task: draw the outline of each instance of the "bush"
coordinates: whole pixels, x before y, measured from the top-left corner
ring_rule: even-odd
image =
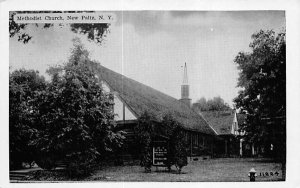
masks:
[[[181,173],[182,167],[187,165],[187,154],[186,145],[185,143],[183,131],[181,127],[176,127],[174,131],[173,130],[172,141],[172,149],[174,154],[173,159],[174,157],[174,163],[177,169],[178,169],[178,173]]]
[[[138,120],[138,123],[134,130],[137,136],[137,138],[141,148],[140,147],[141,153],[141,166],[145,168],[145,172],[151,172],[152,160],[152,139],[155,133],[155,125],[153,119],[154,121],[154,117],[153,115],[148,113],[149,112],[144,112],[140,117]]]
[[[168,138],[169,145],[168,149],[166,165],[170,172],[172,165],[175,165],[179,173],[181,172],[183,166],[187,166],[187,156],[186,145],[184,137],[184,131],[181,127],[179,123],[175,120],[171,114],[168,114],[164,116],[160,126],[155,126],[154,116],[146,112],[139,117],[137,128],[136,126],[135,131],[138,138],[141,148],[140,152],[141,154],[141,166],[145,167],[145,172],[150,172],[152,164],[152,154],[153,156],[152,150],[153,144],[152,144],[154,137],[158,136],[162,136]]]
[[[69,177],[75,177],[79,178],[84,177],[89,175],[93,172],[94,168],[93,168],[95,160],[95,158],[91,158],[90,155],[86,154],[77,154],[67,160],[70,162],[68,162],[66,170]]]
[[[50,170],[55,169],[56,165],[56,162],[53,157],[49,157],[49,156],[47,157],[45,156],[36,161],[36,163],[39,167],[43,169]]]
[[[145,172],[151,172],[152,160],[152,154],[153,156],[152,151],[151,143],[151,139],[150,137],[145,141],[144,146],[142,150],[142,155],[141,166],[144,166],[145,168]]]
[[[163,123],[164,128],[164,132],[167,137],[169,137],[169,144],[168,157],[167,166],[170,171],[172,167],[170,166],[175,165],[178,170],[179,174],[181,171],[182,167],[187,165],[187,152],[186,148],[187,148],[184,137],[184,131],[181,127],[179,123],[175,120],[171,114],[168,114],[163,117],[162,125]]]

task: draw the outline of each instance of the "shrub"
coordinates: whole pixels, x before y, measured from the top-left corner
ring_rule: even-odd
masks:
[[[174,157],[174,163],[177,169],[178,169],[178,173],[181,173],[182,167],[187,165],[187,154],[186,145],[185,143],[183,131],[181,127],[176,127],[173,132],[172,139],[172,149],[174,154],[173,159]]]
[[[184,137],[184,131],[181,127],[179,123],[175,120],[171,114],[168,114],[164,116],[160,126],[155,126],[156,124],[154,120],[154,116],[148,113],[149,112],[144,112],[138,120],[138,124],[135,130],[137,136],[140,144],[141,162],[141,166],[145,167],[145,172],[150,172],[152,164],[152,157],[153,153],[152,152],[153,142],[154,137],[158,136],[162,136],[167,138],[169,143],[167,157],[168,158],[166,162],[167,167],[170,171],[172,165],[175,165],[179,173],[181,172],[183,166],[187,166],[187,156],[186,145]]]
[[[68,162],[66,169],[67,173],[70,177],[75,177],[79,178],[84,177],[90,175],[93,171],[93,167],[95,163],[95,159],[96,159],[92,154],[84,153],[80,153],[82,152],[71,155],[67,158]]]
[[[145,172],[151,172],[152,160],[152,139],[155,132],[154,116],[148,113],[149,112],[145,112],[139,117],[137,126],[135,128],[135,132],[137,136],[137,138],[140,144],[141,156],[141,166],[145,168]]]
[[[55,168],[56,166],[56,159],[55,161],[53,157],[45,156],[40,158],[36,161],[36,162],[38,166],[42,168],[42,169],[51,170]]]
[[[167,166],[170,172],[172,164],[173,165],[175,165],[178,170],[179,174],[181,171],[182,167],[187,165],[187,152],[186,148],[187,148],[184,137],[184,131],[181,127],[179,123],[175,120],[171,114],[166,114],[163,118],[162,124],[164,128],[164,133],[168,138],[169,136],[169,146],[168,155]]]

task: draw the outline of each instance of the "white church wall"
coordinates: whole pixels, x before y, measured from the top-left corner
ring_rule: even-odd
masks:
[[[238,135],[238,131],[236,130],[238,130],[237,117],[236,112],[234,112],[233,125],[232,123],[231,133],[235,135]]]
[[[135,120],[137,119],[133,114],[126,106],[126,104],[124,109],[123,105],[124,105],[122,101],[115,95],[114,96],[114,104],[115,102],[114,109],[114,113],[118,115],[114,117],[116,121],[121,120]],[[123,116],[123,110],[125,110],[125,119]]]
[[[117,95],[117,93],[114,93],[114,113],[116,114],[115,119],[116,121],[123,120],[135,120],[137,119],[134,115],[128,108],[127,106],[123,107],[124,103],[121,101]],[[104,91],[108,92],[112,92],[107,84],[108,83],[102,82],[102,86],[104,90]],[[123,110],[125,110],[125,113],[124,113],[123,114]],[[125,118],[122,116],[125,114]]]
[[[105,82],[101,81],[102,86],[104,91],[106,92],[110,92],[110,88],[108,86]]]

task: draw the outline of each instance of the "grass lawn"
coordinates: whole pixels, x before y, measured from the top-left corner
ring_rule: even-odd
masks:
[[[256,181],[283,181],[282,177],[281,164],[266,159],[246,158],[224,158],[220,159],[209,159],[189,162],[188,166],[184,167],[181,174],[177,174],[175,167],[173,165],[171,173],[167,172],[161,166],[160,168],[152,167],[152,173],[145,173],[143,168],[138,165],[110,166],[102,167],[90,176],[80,180],[81,181],[132,181],[161,182],[184,181],[202,182],[205,181],[211,182],[215,181],[219,182],[221,181],[225,182],[236,181],[249,181],[248,173],[251,168],[255,168],[257,172]],[[31,178],[28,180],[33,181],[71,181],[75,179],[67,179],[62,176],[60,172],[55,175],[59,176],[61,178],[53,177],[53,173],[48,175],[46,172],[40,173],[39,178]],[[274,173],[278,172],[278,175],[274,174],[271,177],[270,172]],[[269,176],[263,175],[261,174],[267,172]]]

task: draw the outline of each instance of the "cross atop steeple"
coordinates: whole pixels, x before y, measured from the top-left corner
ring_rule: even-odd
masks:
[[[185,63],[184,70],[183,81],[183,85],[188,85],[188,81],[187,70],[186,61]]]

